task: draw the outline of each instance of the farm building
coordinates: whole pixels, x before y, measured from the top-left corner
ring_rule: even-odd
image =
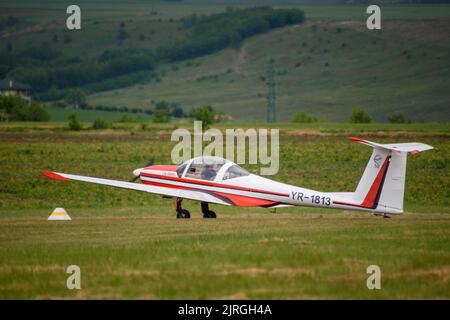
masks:
[[[15,95],[19,95],[23,98],[22,99],[29,103],[31,102],[31,86],[30,86],[26,84],[15,81],[11,79],[3,79],[5,80],[0,80],[0,95],[8,96]]]

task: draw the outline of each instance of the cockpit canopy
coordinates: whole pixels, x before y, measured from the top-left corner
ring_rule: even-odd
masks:
[[[179,177],[189,178],[213,181],[216,180],[226,180],[249,175],[250,173],[229,160],[223,158],[211,156],[201,156],[187,161],[184,163],[176,170]]]

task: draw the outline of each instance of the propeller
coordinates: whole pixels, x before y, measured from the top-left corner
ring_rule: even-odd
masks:
[[[142,167],[143,168],[150,166],[154,164],[154,158],[151,158],[149,162]],[[134,182],[140,178],[140,175],[139,174],[135,174],[135,177],[128,181],[130,182]]]

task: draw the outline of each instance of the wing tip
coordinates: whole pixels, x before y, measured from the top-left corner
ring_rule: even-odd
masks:
[[[360,138],[354,137],[348,137],[348,140],[355,142],[357,142],[367,144],[368,142],[369,141]]]
[[[70,181],[70,179],[63,176],[59,174],[48,170],[43,170],[45,171],[42,171],[43,176],[44,176],[51,179],[59,181],[65,181],[63,182]]]

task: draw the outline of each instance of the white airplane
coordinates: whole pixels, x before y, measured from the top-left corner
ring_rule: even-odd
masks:
[[[176,208],[177,218],[190,218],[190,213],[181,206],[182,199],[201,201],[201,207],[204,218],[215,218],[216,214],[208,208],[208,203],[236,206],[248,206],[272,208],[290,206],[304,206],[367,211],[379,215],[403,214],[403,204],[407,153],[414,154],[434,147],[421,143],[380,144],[357,138],[348,139],[373,147],[373,151],[355,192],[322,192],[278,182],[250,173],[236,164],[223,158],[206,156],[191,159],[180,165],[153,165],[134,170],[135,180],[139,178],[142,183],[120,181],[47,171],[42,172],[46,177],[61,181],[75,180],[122,188],[142,191],[176,198]]]

